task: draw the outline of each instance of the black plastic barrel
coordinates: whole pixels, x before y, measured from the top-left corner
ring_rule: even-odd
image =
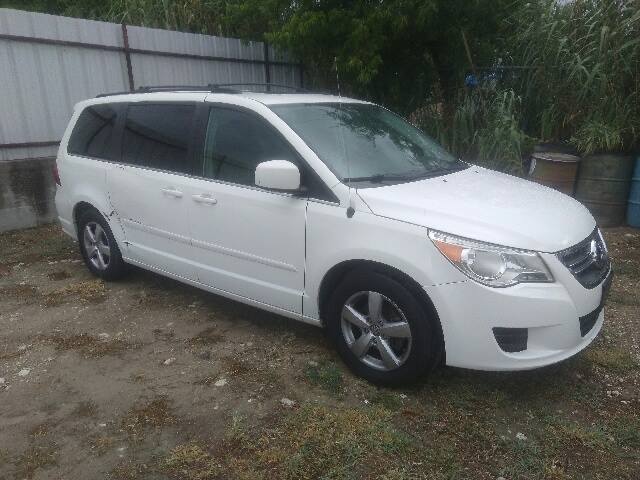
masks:
[[[575,192],[575,198],[583,203],[593,214],[599,226],[604,227],[613,227],[621,225],[625,222],[626,207],[630,189],[632,173],[634,166],[634,157],[616,154],[595,154],[583,157],[580,163]]]
[[[640,228],[640,154],[636,160],[635,165],[628,202],[627,213],[627,221],[630,226]]]

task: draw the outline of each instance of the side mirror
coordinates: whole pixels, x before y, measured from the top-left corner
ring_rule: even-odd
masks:
[[[255,173],[255,183],[257,186],[272,190],[290,192],[300,190],[300,173],[298,167],[290,161],[282,160],[272,160],[263,162],[257,165]]]

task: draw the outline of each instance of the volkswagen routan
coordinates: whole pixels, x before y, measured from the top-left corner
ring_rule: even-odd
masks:
[[[133,93],[102,96],[78,103],[62,140],[56,162],[56,204],[62,229],[77,241],[89,271],[105,280],[117,280],[131,264],[258,308],[322,327],[327,331],[342,359],[355,373],[373,382],[388,384],[407,382],[440,364],[482,370],[516,370],[536,368],[562,361],[584,349],[600,332],[604,319],[603,303],[613,272],[603,237],[588,209],[573,199],[547,187],[460,161],[403,118],[380,106],[351,98],[302,93],[251,93],[238,88],[149,88]]]

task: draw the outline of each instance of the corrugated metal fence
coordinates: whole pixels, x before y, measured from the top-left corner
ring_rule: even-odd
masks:
[[[302,68],[284,54],[260,42],[245,42],[238,39],[192,34],[41,14],[0,8],[0,231],[31,226],[50,221],[56,217],[52,199],[55,191],[50,171],[57,147],[76,102],[106,92],[126,91],[146,85],[206,85],[212,83],[259,83],[266,82],[302,87]]]
[[[75,103],[103,92],[123,91],[144,85],[205,85],[210,83],[249,82],[268,82],[301,87],[301,67],[289,61],[285,54],[276,51],[260,42],[244,42],[238,39],[193,34],[63,17],[0,8],[0,134],[0,160],[41,157],[52,155],[68,121]]]

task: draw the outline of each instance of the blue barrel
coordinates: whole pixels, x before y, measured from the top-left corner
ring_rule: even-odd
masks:
[[[638,156],[636,160],[628,203],[627,212],[627,223],[631,226],[640,228],[640,156]]]

